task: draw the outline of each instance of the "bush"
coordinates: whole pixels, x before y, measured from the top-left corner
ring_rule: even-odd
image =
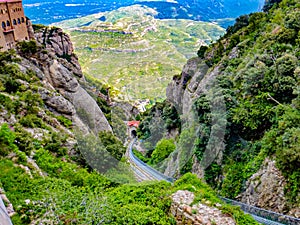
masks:
[[[38,49],[38,47],[36,41],[32,40],[28,41],[23,41],[18,43],[18,48],[21,54],[28,57],[28,55],[32,55],[36,53],[37,53]]]
[[[205,53],[208,48],[209,47],[205,46],[202,45],[198,51],[197,53],[198,57],[203,58],[204,58]]]
[[[98,135],[99,137],[101,142],[106,149],[115,159],[120,160],[125,153],[126,152],[126,148],[123,146],[122,142],[115,137],[112,133],[103,131],[101,133],[100,131]]]
[[[28,115],[27,115],[21,118],[19,122],[22,125],[29,128],[46,128],[45,124],[44,123],[40,117],[39,119],[36,115],[30,114]]]
[[[56,117],[58,121],[62,124],[67,128],[71,128],[73,123],[72,122],[72,121],[61,115],[62,116],[58,116]]]
[[[9,153],[14,151],[18,148],[17,147],[14,143],[15,139],[15,135],[14,133],[8,125],[8,124],[4,123],[0,128],[0,154],[1,156],[5,156],[9,154]]]
[[[167,158],[176,148],[175,144],[173,139],[162,139],[157,143],[156,147],[151,156],[151,163],[155,164],[160,162]]]

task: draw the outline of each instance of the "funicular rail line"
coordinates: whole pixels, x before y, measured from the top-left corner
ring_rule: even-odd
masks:
[[[4,204],[0,195],[0,224],[3,225],[12,225],[12,223],[9,216],[7,212]]]
[[[269,225],[300,225],[300,219],[281,214],[270,211],[249,205],[244,203],[229,199],[219,196],[223,201],[232,205],[236,205],[240,207],[244,212],[250,214],[258,222],[262,224]],[[143,162],[135,156],[132,150],[132,145],[136,142],[135,138],[130,144],[128,149],[127,156],[128,157],[134,172],[138,180],[138,181],[151,180],[164,180],[171,183],[175,181],[175,179],[170,177],[166,176]]]
[[[272,221],[274,223],[266,223],[269,224],[282,224],[295,225],[299,225],[300,223],[300,219],[289,216],[282,214],[281,214],[267,210],[253,206],[240,202],[226,198],[219,196],[223,201],[228,203],[232,205],[235,205],[240,206],[240,207],[243,211],[261,218],[267,219]]]
[[[138,181],[149,180],[164,180],[169,182],[173,182],[174,180],[173,178],[166,176],[148,165],[139,159],[133,154],[132,147],[135,141],[135,140],[130,143],[129,148],[127,153],[127,157],[128,157],[136,177],[137,177]]]

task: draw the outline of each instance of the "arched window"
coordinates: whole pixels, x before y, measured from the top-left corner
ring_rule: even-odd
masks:
[[[23,24],[25,21],[24,17],[21,18]]]
[[[9,26],[10,26],[10,23],[7,19],[6,25]]]
[[[20,18],[16,19],[18,20],[18,24],[21,24],[21,22]]]
[[[5,29],[6,27],[6,23],[4,22],[2,22],[2,28]]]
[[[13,25],[17,25],[17,23],[15,19],[13,21]]]

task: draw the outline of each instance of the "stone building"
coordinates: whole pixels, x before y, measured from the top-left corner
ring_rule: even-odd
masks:
[[[15,47],[15,44],[19,41],[25,40],[29,40],[28,28],[29,22],[26,18],[24,12],[22,5],[22,0],[0,0],[0,23],[1,27],[0,36],[0,45],[2,51],[10,49]]]

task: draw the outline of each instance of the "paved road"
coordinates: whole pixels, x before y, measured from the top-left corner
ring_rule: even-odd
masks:
[[[228,199],[223,198],[223,200],[231,204],[238,205],[242,208],[241,209],[253,216],[256,221],[262,224],[269,225],[285,225],[283,224],[292,225],[300,225],[300,219],[295,218],[276,213],[248,205],[243,203]],[[164,180],[170,182],[174,182],[174,179],[166,176],[143,162],[134,155],[132,151],[132,146],[136,140],[133,140],[129,146],[126,154],[129,159],[132,168],[138,181],[153,180]],[[267,217],[272,219],[274,215],[279,218],[286,217],[286,220],[279,220],[284,222],[277,222],[257,215],[265,215],[267,211],[271,216]],[[264,214],[260,214],[260,210]]]
[[[8,214],[7,213],[6,209],[1,197],[0,198],[0,225],[12,225],[12,223]]]

